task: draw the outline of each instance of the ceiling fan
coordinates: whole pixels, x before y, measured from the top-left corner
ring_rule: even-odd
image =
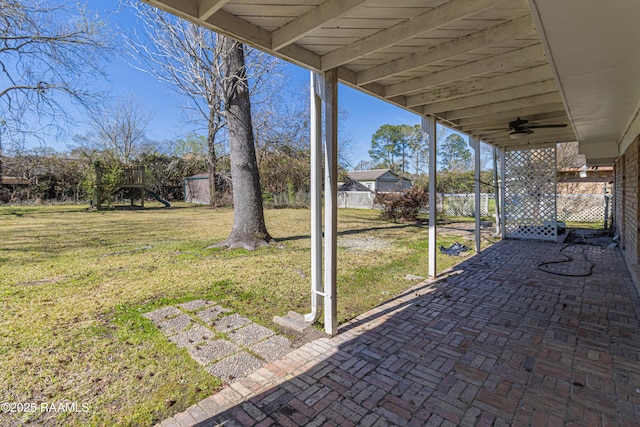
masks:
[[[533,129],[550,128],[562,128],[567,127],[567,124],[537,124],[528,120],[517,117],[517,119],[508,123],[509,137],[512,139],[522,139],[530,134],[534,133]]]

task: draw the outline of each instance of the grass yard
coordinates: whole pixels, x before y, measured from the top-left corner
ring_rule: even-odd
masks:
[[[84,206],[0,207],[0,402],[39,404],[78,403],[78,412],[34,412],[14,414],[0,413],[0,425],[152,425],[217,391],[221,384],[140,315],[155,308],[198,298],[209,298],[264,326],[275,328],[271,318],[294,310],[303,313],[309,311],[310,250],[309,211],[305,209],[266,210],[268,230],[281,244],[254,252],[203,249],[208,245],[226,238],[232,226],[232,210],[197,208],[179,204],[170,209],[124,210],[88,212]],[[408,274],[427,276],[428,227],[379,221],[377,211],[339,210],[338,295],[339,322],[343,322],[402,292],[413,284],[401,278]],[[439,255],[439,271],[449,267],[462,259]],[[472,242],[456,237],[440,237],[439,244],[448,246],[456,240],[472,248]]]

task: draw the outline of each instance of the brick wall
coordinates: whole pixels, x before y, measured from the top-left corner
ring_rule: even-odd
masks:
[[[638,178],[639,151],[638,149],[639,139],[636,139],[616,163],[616,211],[615,215],[618,229],[621,239],[621,246],[625,254],[625,258],[630,265],[634,265],[638,264],[638,254],[639,240],[640,236],[638,230]]]
[[[624,205],[624,171],[625,157],[623,154],[616,162],[614,166],[614,224],[616,229],[616,233],[620,236],[620,246],[624,249],[624,232],[623,234],[624,226],[624,209],[622,208]]]

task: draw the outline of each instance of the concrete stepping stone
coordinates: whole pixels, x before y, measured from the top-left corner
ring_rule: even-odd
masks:
[[[204,342],[213,339],[215,335],[210,329],[196,324],[195,326],[176,335],[169,337],[169,340],[173,342],[181,348],[194,348],[201,345]]]
[[[271,362],[278,359],[291,351],[291,342],[288,338],[275,335],[248,348],[253,352],[267,361]]]
[[[215,302],[201,299],[196,299],[198,300],[194,300],[180,304],[177,306],[184,310],[194,312],[192,311],[197,311],[210,306],[215,305]]]
[[[250,323],[250,320],[238,314],[232,314],[217,321],[214,325],[215,330],[222,333],[227,333],[239,328]]]
[[[200,364],[204,366],[217,361],[241,351],[241,348],[236,344],[226,340],[218,339],[219,340],[210,341],[205,343],[201,346],[196,346],[188,348],[189,354]]]
[[[263,366],[268,361],[274,361],[292,350],[290,339],[276,335],[274,331],[258,324],[236,313],[222,317],[223,314],[232,311],[209,300],[199,299],[171,306],[164,307],[142,315],[149,319],[178,347],[186,349],[190,356],[208,372],[228,382],[233,382],[248,375]],[[217,336],[217,332],[225,334],[224,339]]]
[[[174,335],[187,329],[191,324],[191,318],[188,316],[183,314],[181,315],[159,323],[158,326],[163,332],[169,336]]]
[[[217,318],[222,314],[230,311],[229,309],[216,305],[214,305],[203,310],[196,312],[196,316],[206,323],[210,323]]]
[[[181,315],[182,313],[180,310],[173,306],[164,307],[144,314],[142,316],[150,320],[157,325],[167,320]]]
[[[252,373],[263,366],[265,362],[243,351],[204,368],[208,371],[208,372],[228,382],[233,382],[246,376]]]
[[[276,334],[272,330],[254,323],[250,323],[250,324],[241,328],[237,329],[229,334],[228,337],[230,340],[247,347]]]

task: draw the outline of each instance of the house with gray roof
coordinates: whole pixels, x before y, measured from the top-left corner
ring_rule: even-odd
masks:
[[[412,180],[402,177],[389,169],[373,169],[375,170],[351,171],[347,172],[349,177],[353,180],[358,182],[366,187],[371,191],[386,192],[400,191],[412,187]]]

